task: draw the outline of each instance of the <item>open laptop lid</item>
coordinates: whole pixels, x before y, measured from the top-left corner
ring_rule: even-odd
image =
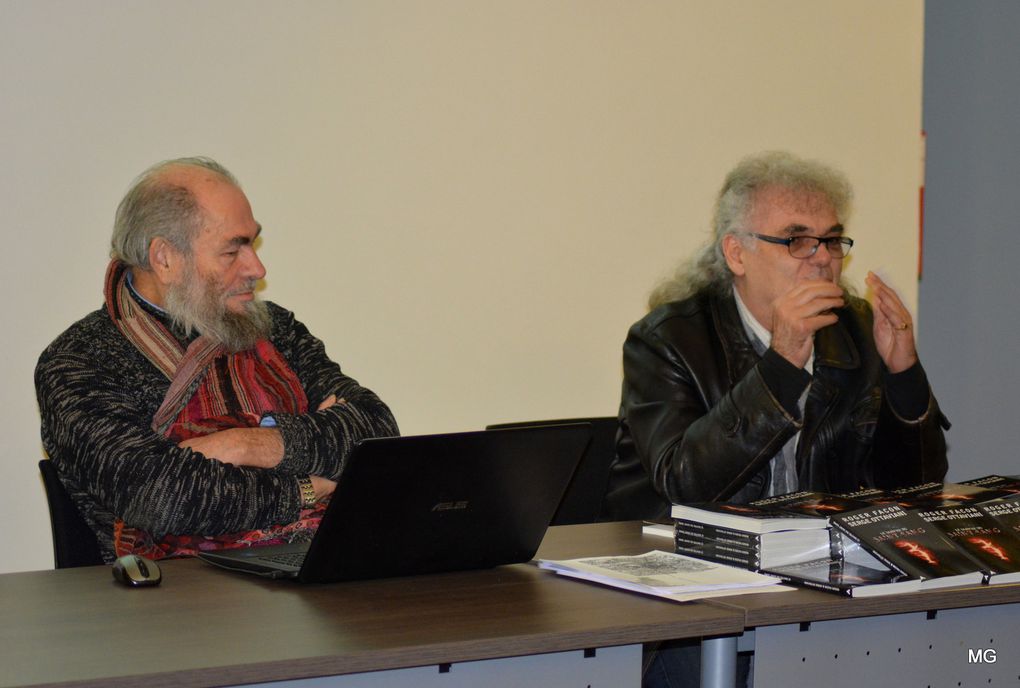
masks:
[[[301,582],[328,582],[389,577],[481,568],[528,561],[533,558],[591,435],[588,424],[370,439],[362,441],[353,449],[297,577]],[[227,557],[243,551],[229,550],[215,553]]]

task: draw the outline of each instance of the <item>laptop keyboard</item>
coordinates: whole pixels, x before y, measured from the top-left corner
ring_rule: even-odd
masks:
[[[295,553],[286,553],[264,554],[259,557],[264,560],[279,564],[291,566],[300,567],[303,563],[306,553],[302,552]]]

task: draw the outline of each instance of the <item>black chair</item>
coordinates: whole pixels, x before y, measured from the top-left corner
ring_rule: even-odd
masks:
[[[599,521],[602,504],[609,478],[610,465],[615,457],[615,440],[617,428],[617,417],[584,418],[534,421],[488,425],[486,429],[496,429],[576,423],[589,423],[592,427],[592,436],[576,471],[552,520],[551,525],[565,525],[591,523]]]
[[[55,466],[52,461],[43,458],[39,464],[50,512],[55,567],[59,569],[103,564],[100,546],[94,533],[82,516],[61,482]]]

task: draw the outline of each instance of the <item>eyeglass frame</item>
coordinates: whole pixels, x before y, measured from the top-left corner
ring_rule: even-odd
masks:
[[[784,238],[753,232],[748,232],[749,235],[768,243],[786,246],[791,256],[797,259],[808,259],[815,255],[820,245],[824,243],[831,257],[841,259],[847,257],[855,242],[852,238],[841,235],[825,237],[819,237],[803,234],[798,234]],[[814,240],[815,244],[808,254],[802,256],[794,255],[792,247],[795,241],[804,239]],[[833,246],[841,246],[841,254],[837,255],[833,253]],[[841,226],[837,225],[831,231],[843,230]]]

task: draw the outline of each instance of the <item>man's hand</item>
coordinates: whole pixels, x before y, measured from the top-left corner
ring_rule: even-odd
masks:
[[[332,480],[318,476],[313,475],[308,477],[311,480],[313,488],[315,492],[316,500],[319,501],[332,494],[336,486],[336,482]]]
[[[272,468],[278,465],[283,458],[284,446],[280,432],[273,428],[233,428],[182,441],[179,446],[189,448],[206,456],[236,466],[249,466],[263,468]]]
[[[838,321],[838,317],[831,311],[844,305],[842,289],[830,280],[814,280],[801,283],[773,302],[773,315],[771,348],[799,368],[804,368],[810,356],[815,332]]]
[[[216,459],[222,462],[238,466],[249,466],[263,468],[273,468],[279,464],[284,454],[284,445],[279,431],[273,428],[235,428],[185,440],[178,445],[201,453],[208,458]],[[318,405],[317,412],[339,404],[346,404],[345,399],[338,399],[335,395],[331,395]],[[322,496],[330,494],[336,483],[319,478],[333,484]]]
[[[913,366],[918,360],[910,314],[894,290],[887,285],[875,274],[869,271],[865,281],[871,292],[871,302],[874,313],[874,338],[877,350],[890,373],[899,373]]]
[[[335,394],[331,394],[331,395],[321,402],[317,408],[317,411],[321,411],[329,408],[335,405],[346,405],[346,400],[342,398],[338,399]]]

